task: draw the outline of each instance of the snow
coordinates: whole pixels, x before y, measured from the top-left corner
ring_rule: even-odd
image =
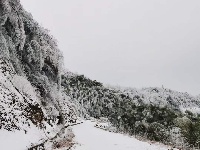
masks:
[[[30,144],[39,143],[37,142],[44,138],[44,137],[40,136],[43,134],[44,135],[40,129],[39,131],[36,127],[32,127],[32,128],[28,130],[26,134],[25,133],[24,131],[17,131],[13,132],[5,130],[0,130],[0,149],[5,150],[26,150],[32,145]]]
[[[132,137],[126,136],[118,133],[114,133],[102,130],[103,129],[96,128],[94,127],[95,123],[93,122],[88,121],[84,121],[83,124],[77,125],[73,127],[73,130],[75,135],[75,139],[77,142],[74,147],[73,150],[168,150],[169,147],[159,144],[151,144],[147,142],[143,142],[136,139]]]

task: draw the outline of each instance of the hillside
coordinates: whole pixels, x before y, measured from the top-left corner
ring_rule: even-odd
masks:
[[[34,21],[31,15],[25,11],[18,0],[0,0],[0,130],[0,135],[1,137],[6,135],[6,138],[0,141],[0,145],[2,146],[10,142],[12,146],[16,150],[27,149],[42,143],[40,146],[44,148],[46,143],[51,139],[54,139],[54,144],[49,142],[48,146],[55,147],[59,142],[67,141],[65,137],[68,133],[66,133],[65,128],[71,122],[76,122],[76,115],[68,97],[62,92],[60,85],[63,56],[57,46],[55,39],[49,34],[47,30],[38,25],[37,21]],[[21,142],[17,143],[13,142],[17,139],[11,137],[17,137],[18,132]],[[1,148],[9,150],[9,146]],[[35,135],[33,140],[31,135]],[[22,141],[26,141],[24,145]],[[14,140],[12,141],[5,141],[8,140]]]
[[[99,118],[103,117],[108,118],[111,123],[116,127],[120,133],[126,133],[154,141],[159,141],[165,144],[172,145],[176,147],[188,147],[199,146],[198,143],[200,139],[200,119],[199,110],[200,106],[199,99],[188,94],[174,91],[169,89],[161,88],[128,89],[110,87],[106,87],[102,84],[96,81],[91,80],[83,75],[74,74],[67,71],[62,77],[62,85],[65,89],[65,93],[73,99],[75,105],[80,108],[79,110],[79,114],[86,118],[90,117]],[[191,110],[195,110],[192,113]]]

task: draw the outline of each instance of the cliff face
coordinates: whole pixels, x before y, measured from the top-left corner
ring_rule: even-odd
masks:
[[[75,122],[76,116],[67,96],[62,92],[60,80],[61,80],[62,62],[63,57],[57,46],[55,39],[48,33],[48,31],[38,25],[38,23],[33,20],[32,16],[23,9],[19,1],[20,0],[0,0],[0,129],[11,131],[20,130],[26,133],[33,127],[37,127],[39,132],[42,134],[46,133],[48,138],[54,137],[61,128],[68,125],[69,122]]]

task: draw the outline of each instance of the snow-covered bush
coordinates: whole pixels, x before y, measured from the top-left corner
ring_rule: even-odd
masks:
[[[14,86],[17,89],[22,93],[28,97],[32,99],[36,100],[36,94],[35,89],[27,79],[26,77],[22,76],[20,76],[16,74],[16,75],[13,76],[12,82]]]
[[[177,147],[183,147],[184,145],[184,140],[183,136],[181,132],[181,129],[178,127],[172,127],[174,128],[170,129],[170,140],[171,144],[176,146]]]
[[[112,125],[111,123],[107,122],[99,122],[95,123],[94,127],[98,128],[111,132],[117,132],[117,128]],[[100,119],[100,121],[101,121],[101,120]]]
[[[0,58],[3,59],[4,58],[5,59],[9,59],[10,58],[9,51],[7,45],[6,39],[5,38],[1,32],[0,30]]]

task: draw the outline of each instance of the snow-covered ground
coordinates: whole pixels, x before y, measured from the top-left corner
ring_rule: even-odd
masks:
[[[41,133],[35,128],[31,128],[31,130],[26,134],[22,131],[16,131],[14,132],[3,130],[0,131],[0,149],[3,150],[26,150],[30,147],[32,143],[38,143],[42,137],[41,138],[42,133]]]
[[[169,147],[159,144],[150,144],[146,142],[143,142],[131,137],[116,133],[113,133],[97,128],[94,127],[95,122],[85,121],[82,124],[74,126],[73,129],[75,135],[75,139],[77,143],[74,147],[73,150],[167,150],[170,148]]]

